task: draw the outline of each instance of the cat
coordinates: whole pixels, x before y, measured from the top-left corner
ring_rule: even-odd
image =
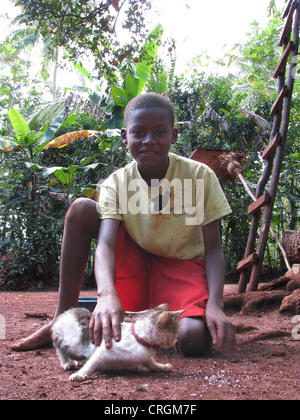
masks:
[[[98,347],[91,343],[89,336],[89,323],[91,314],[87,309],[74,308],[67,311],[58,317],[52,328],[52,339],[62,366],[65,371],[74,370],[77,366],[82,368],[70,376],[69,381],[83,382],[97,370],[111,370],[130,369],[142,365],[153,371],[160,372],[168,372],[172,370],[172,365],[157,363],[154,359],[155,353],[160,346],[166,349],[173,347],[177,340],[179,324],[178,317],[186,310],[174,311],[168,311],[168,304],[162,304],[157,307],[140,313],[136,321],[131,323],[125,322],[121,323],[121,333],[122,337],[120,342],[113,341],[112,349],[106,349],[104,342]]]

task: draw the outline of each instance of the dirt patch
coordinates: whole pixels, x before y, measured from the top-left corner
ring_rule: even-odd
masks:
[[[214,350],[204,359],[187,359],[173,351],[161,352],[157,357],[160,361],[173,364],[173,373],[153,373],[144,369],[128,372],[104,374],[100,372],[96,373],[87,381],[81,384],[75,384],[68,381],[69,373],[62,372],[54,348],[49,348],[23,353],[11,352],[10,347],[13,342],[33,332],[48,322],[47,316],[53,316],[56,306],[57,292],[1,292],[0,297],[0,314],[5,320],[5,331],[2,326],[0,345],[0,400],[10,399],[55,400],[149,400],[180,400],[188,401],[211,400],[278,399],[287,400],[294,399],[299,400],[300,374],[299,352],[300,342],[295,340],[295,332],[300,334],[300,330],[293,323],[293,316],[288,314],[280,315],[278,309],[274,307],[261,308],[254,314],[241,315],[233,310],[227,313],[237,329],[237,351],[235,355],[226,359]],[[226,286],[226,293],[232,293],[236,286]],[[83,292],[81,296],[93,296],[94,292]],[[29,315],[35,314],[40,316],[34,317]],[[294,337],[291,333],[294,327]]]

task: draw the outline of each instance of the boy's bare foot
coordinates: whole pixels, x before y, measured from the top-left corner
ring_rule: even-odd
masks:
[[[52,344],[51,331],[52,323],[50,323],[45,326],[28,337],[19,341],[12,346],[10,350],[17,351],[27,351],[32,350]]]

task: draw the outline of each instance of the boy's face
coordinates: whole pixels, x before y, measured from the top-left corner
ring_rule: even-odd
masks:
[[[160,108],[149,108],[132,111],[129,115],[126,128],[121,130],[121,137],[123,142],[128,145],[130,153],[137,163],[140,170],[152,171],[156,174],[163,170],[168,162],[168,155],[172,144],[176,143],[178,136],[178,130],[173,127],[172,122],[167,110]]]

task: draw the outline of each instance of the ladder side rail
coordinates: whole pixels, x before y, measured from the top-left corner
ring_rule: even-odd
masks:
[[[300,0],[298,3],[294,22],[293,35],[295,47],[292,53],[291,58],[287,84],[288,89],[288,93],[284,100],[283,114],[280,134],[282,139],[277,148],[272,177],[269,189],[270,201],[266,207],[264,213],[262,227],[259,239],[258,250],[259,259],[257,263],[253,268],[250,280],[249,291],[256,291],[258,286],[259,280],[261,273],[264,255],[267,244],[273,211],[283,162],[285,153],[285,147],[287,140],[288,130],[290,118],[291,106],[295,77],[295,71],[297,64],[297,59],[294,58],[298,56],[299,48],[299,33],[300,11]]]
[[[261,212],[253,214],[247,243],[245,253],[245,259],[255,253],[255,248],[258,230],[261,218]],[[261,197],[270,178],[272,173],[275,152],[269,156],[265,163],[263,172],[258,182],[255,197],[257,199]],[[249,267],[241,272],[237,292],[239,294],[245,293],[252,273],[252,267]],[[273,126],[270,138],[271,141],[280,130],[282,119],[282,104],[278,109],[274,117]],[[277,93],[280,94],[285,85],[286,70],[287,64],[284,65],[278,78],[278,88]],[[284,51],[290,41],[292,31],[292,27],[291,27],[285,41]]]
[[[245,258],[254,253],[256,244],[257,234],[261,218],[261,212],[258,212],[254,214],[253,213],[252,217],[248,240],[246,247],[245,254]],[[256,199],[260,198],[264,192],[266,186],[269,180],[272,173],[274,156],[270,156],[265,163],[263,172],[258,182],[256,191],[255,195]],[[248,282],[249,282],[251,274],[251,268],[241,271],[240,278],[238,288],[238,293],[241,294],[246,292]],[[271,135],[271,139],[279,132],[282,119],[282,107],[280,107],[274,118],[273,126]],[[278,95],[283,88],[285,84],[285,78],[286,66],[282,71],[278,79]]]

